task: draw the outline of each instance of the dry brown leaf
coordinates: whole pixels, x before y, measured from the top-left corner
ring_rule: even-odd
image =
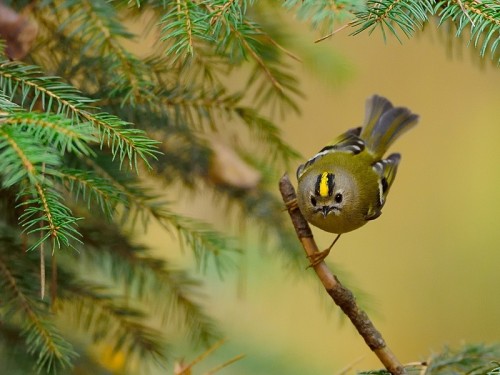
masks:
[[[33,21],[29,19],[27,15],[18,13],[2,3],[0,3],[0,35],[6,42],[6,53],[9,58],[13,60],[21,60],[29,53],[38,33],[38,25]]]
[[[209,175],[210,180],[216,184],[219,184],[244,189],[251,189],[257,186],[261,178],[260,172],[248,164],[231,148],[220,141],[215,139],[208,139],[213,153],[210,164]]]

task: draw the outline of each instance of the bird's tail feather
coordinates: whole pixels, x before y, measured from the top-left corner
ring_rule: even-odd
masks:
[[[402,107],[393,107],[392,103],[382,96],[374,95],[367,100],[366,109],[366,119],[360,136],[365,142],[367,148],[377,159],[382,157],[394,141],[405,132],[414,126],[418,120],[418,115],[412,113],[409,109]]]

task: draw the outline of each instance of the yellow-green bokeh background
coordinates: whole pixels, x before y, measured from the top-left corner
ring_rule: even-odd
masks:
[[[489,64],[482,68],[470,58],[469,50],[464,47],[463,56],[450,58],[432,26],[418,37],[399,43],[391,38],[385,44],[379,32],[352,37],[344,32],[325,42],[310,47],[329,51],[323,59],[307,59],[303,64],[293,63],[306,98],[299,101],[302,112],[300,116],[292,114],[280,122],[285,139],[306,157],[310,157],[333,137],[364,120],[364,100],[374,92],[389,97],[395,104],[407,106],[422,116],[419,125],[395,144],[391,150],[403,153],[402,163],[382,216],[359,230],[343,236],[328,260],[349,273],[348,283],[369,294],[369,312],[388,344],[402,362],[422,360],[445,345],[457,346],[465,342],[500,342],[500,74],[497,67]],[[354,366],[354,370],[377,368],[381,366],[351,326],[330,309],[315,279],[294,276],[265,251],[251,227],[243,245],[248,250],[240,261],[239,268],[222,280],[209,275],[206,306],[220,321],[228,342],[198,372],[242,352],[247,357],[219,373],[224,374],[334,374],[362,357]],[[213,209],[200,209],[200,203],[212,207],[213,202],[200,199],[193,205],[190,197],[184,194],[179,206],[182,211],[209,220],[213,219]],[[161,253],[165,243],[173,238],[153,225],[145,240]],[[296,30],[307,43],[318,37],[301,25]],[[325,246],[333,239],[331,235],[315,230],[317,242]],[[190,258],[187,251],[176,258],[179,264],[187,264]],[[218,213],[219,224],[225,215]]]

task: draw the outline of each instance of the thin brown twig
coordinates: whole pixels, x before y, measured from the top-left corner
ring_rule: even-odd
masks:
[[[466,12],[470,11],[480,16],[480,17],[498,25],[500,25],[500,20],[496,19],[492,16],[486,13],[480,9],[471,5],[467,3],[463,3],[458,0],[455,0],[461,3],[461,7],[462,7],[462,5]],[[485,8],[493,9],[491,7],[486,4],[484,4],[480,1],[475,0],[474,3],[484,5]],[[468,12],[466,15],[469,16]],[[472,25],[474,25],[473,22]]]
[[[40,255],[40,298],[43,300],[45,296],[45,288],[46,278],[45,269],[46,271],[45,262],[45,253],[44,249],[45,245],[45,241],[42,241],[40,244],[39,257]],[[40,221],[40,227],[43,227],[43,221]],[[41,231],[39,236],[43,237],[43,231]]]
[[[282,94],[286,91],[281,84],[272,73],[268,67],[263,60],[255,50],[241,34],[232,24],[227,24],[223,17],[222,19],[231,30],[233,35],[240,40],[246,51],[249,52],[256,64],[261,68],[264,73],[268,78],[274,88],[281,94]],[[216,12],[210,5],[205,2],[203,4],[211,13],[215,14]]]
[[[384,366],[391,374],[398,375],[407,374],[405,369],[386,344],[381,334],[375,327],[365,312],[359,308],[351,291],[342,285],[335,275],[330,271],[326,264],[322,261],[312,267],[325,288],[326,291],[334,301],[348,317],[371,350],[372,350]],[[280,179],[279,186],[282,197],[290,216],[297,235],[308,257],[312,256],[319,251],[312,235],[311,229],[299,210],[296,201],[296,195],[295,190],[287,174]]]
[[[46,271],[45,264],[45,250],[44,252],[45,245],[45,241],[41,241],[40,246],[40,296],[43,301],[45,294],[45,288],[46,276],[45,269]],[[42,240],[44,235],[43,228],[43,221],[40,221],[40,237]],[[45,163],[42,163],[42,175],[44,175],[45,171]]]
[[[186,365],[181,365],[179,372],[175,372],[176,375],[186,375],[191,373],[191,370],[193,366],[200,362],[224,344],[226,340],[225,339],[221,339],[215,343],[204,352],[188,364]]]
[[[290,51],[281,45],[277,42],[270,36],[258,28],[257,29],[263,36],[266,40],[285,54],[287,55],[298,62],[302,63],[302,62],[301,58],[294,54]],[[245,25],[250,26],[252,26],[248,21],[244,21]]]
[[[457,0],[457,2],[459,5],[462,11],[466,16],[469,20],[471,24],[472,27],[475,27],[475,24],[468,12],[468,11],[464,6],[461,0]]]
[[[51,307],[54,312],[56,308],[57,292],[57,264],[56,255],[57,254],[53,253],[51,259],[51,286],[50,291],[51,303]]]
[[[219,371],[240,360],[245,357],[243,354],[241,354],[232,358],[217,366],[205,373],[205,375],[212,375]]]
[[[352,20],[351,22],[347,23],[328,34],[314,41],[314,43],[318,43],[327,39],[333,36],[339,32],[349,27],[353,24]]]

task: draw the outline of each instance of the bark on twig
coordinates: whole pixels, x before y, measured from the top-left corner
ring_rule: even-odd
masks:
[[[328,293],[334,301],[348,317],[371,350],[375,353],[384,366],[391,374],[398,375],[406,374],[405,369],[386,344],[381,334],[375,327],[365,312],[358,307],[353,293],[342,285],[337,278],[329,269],[323,261],[312,267]],[[284,202],[287,208],[298,237],[302,244],[307,256],[310,256],[319,251],[317,246],[313,238],[311,230],[308,223],[301,214],[296,203],[296,195],[295,190],[286,174],[280,180],[279,187]]]

